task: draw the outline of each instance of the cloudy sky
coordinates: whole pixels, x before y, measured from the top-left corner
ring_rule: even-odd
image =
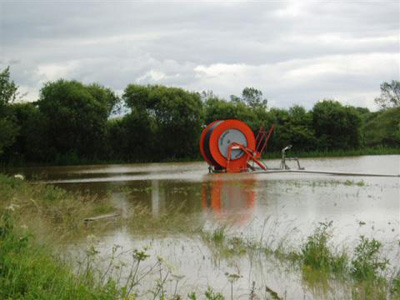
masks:
[[[213,90],[215,94],[227,98],[232,94],[239,94],[244,87],[251,86],[260,89],[269,100],[269,106],[288,107],[298,103],[310,109],[316,101],[326,98],[337,99],[343,103],[376,109],[373,100],[380,92],[379,86],[383,81],[400,80],[400,1],[374,1],[370,0],[348,1],[266,1],[256,0],[219,1],[215,0],[123,1],[62,1],[52,0],[10,1],[0,0],[0,68],[10,66],[13,79],[21,86],[21,90],[28,93],[26,99],[35,100],[43,83],[61,78],[74,79],[87,83],[96,82],[112,88],[121,94],[128,83],[150,84],[154,83],[180,87],[194,91]]]

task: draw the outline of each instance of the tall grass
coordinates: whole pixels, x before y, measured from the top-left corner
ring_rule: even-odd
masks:
[[[25,181],[13,178],[0,174],[0,209],[7,209],[13,211],[13,218],[17,223],[22,224],[37,231],[41,229],[49,229],[54,233],[65,235],[72,235],[80,233],[85,227],[83,219],[101,214],[115,211],[114,207],[110,204],[106,198],[94,195],[84,192],[76,193],[68,192],[63,189],[51,185],[35,184],[31,184]]]
[[[115,299],[119,298],[119,292],[113,282],[109,282],[104,285],[100,285],[88,274],[84,278],[75,276],[69,266],[56,257],[52,256],[48,249],[35,243],[32,235],[21,232],[15,228],[12,219],[8,213],[3,213],[0,228],[0,299]]]

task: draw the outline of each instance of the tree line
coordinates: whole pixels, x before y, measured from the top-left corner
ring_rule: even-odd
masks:
[[[268,151],[278,151],[291,143],[297,151],[322,151],[356,149],[375,146],[400,147],[400,82],[382,83],[381,88],[381,96],[376,99],[382,110],[372,113],[366,108],[346,106],[335,100],[322,100],[315,104],[311,110],[296,105],[288,109],[268,108],[268,103],[261,91],[254,88],[245,88],[240,96],[234,95],[228,100],[216,96],[211,91],[199,93],[187,91],[179,88],[156,85],[145,85],[130,84],[126,87],[122,96],[118,97],[114,91],[98,84],[86,84],[73,80],[60,80],[43,84],[38,101],[29,103],[19,101],[18,86],[10,79],[9,67],[0,72],[0,159],[3,163],[22,162],[49,163],[78,163],[86,161],[116,161],[141,162],[199,158],[199,138],[203,128],[214,120],[225,119],[238,119],[247,122],[256,133],[261,124],[268,127],[275,123],[276,128],[268,146]],[[116,117],[116,107],[127,107],[127,113]]]

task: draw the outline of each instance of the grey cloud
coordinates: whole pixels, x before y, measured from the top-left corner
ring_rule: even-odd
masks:
[[[213,89],[215,93],[225,97],[239,92],[244,86],[251,85],[262,89],[275,105],[287,107],[294,103],[310,106],[317,100],[326,97],[339,97],[350,103],[371,105],[372,95],[379,92],[379,84],[384,80],[399,79],[398,64],[400,14],[396,2],[322,2],[292,1],[279,3],[246,1],[228,2],[169,1],[165,2],[95,1],[87,2],[71,1],[2,1],[0,5],[1,26],[0,30],[1,54],[0,68],[10,64],[15,81],[31,90],[39,90],[43,82],[61,77],[89,82],[98,82],[120,91],[129,83],[134,82],[174,85],[198,91]],[[199,66],[209,70],[219,64],[229,66],[244,65],[242,73],[236,76],[224,71],[217,77],[208,77],[198,71]],[[358,64],[372,64],[376,69],[358,68],[351,62],[356,56]],[[346,63],[353,65],[353,69],[346,70]],[[288,76],[297,72],[304,75]]]

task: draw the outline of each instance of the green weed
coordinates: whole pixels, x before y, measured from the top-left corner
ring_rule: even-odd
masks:
[[[314,268],[312,269],[318,270],[337,273],[345,271],[348,260],[347,255],[343,252],[339,255],[334,254],[329,247],[328,243],[331,238],[331,233],[332,221],[327,223],[320,223],[320,226],[315,230],[314,234],[308,237],[306,243],[302,246],[301,251],[300,257],[302,258],[304,266]]]
[[[225,230],[226,232],[226,227],[224,226],[222,226],[216,229],[212,232],[211,238],[215,243],[219,243],[219,244],[223,243],[226,237]]]
[[[361,280],[371,280],[375,279],[379,276],[379,272],[383,271],[387,268],[388,264],[388,259],[381,259],[379,255],[382,245],[380,242],[373,239],[371,240],[361,235],[360,241],[358,245],[355,249],[354,257],[351,263],[351,275],[355,278]]]
[[[205,295],[206,299],[209,300],[225,300],[225,298],[222,294],[214,292],[212,288],[210,287],[208,287],[208,288],[204,295]]]

